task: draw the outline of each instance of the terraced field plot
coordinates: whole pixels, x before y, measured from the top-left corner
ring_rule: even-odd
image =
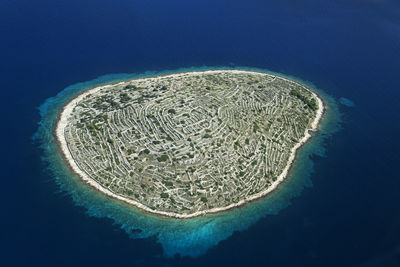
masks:
[[[227,207],[267,190],[282,172],[287,165],[292,148],[304,137],[316,115],[317,106],[314,94],[300,84],[270,74],[241,71],[207,71],[140,79],[93,89],[76,103],[68,118],[68,122],[64,129],[64,135],[69,151],[78,167],[105,189],[126,199],[132,200],[155,212],[188,215],[203,211]]]

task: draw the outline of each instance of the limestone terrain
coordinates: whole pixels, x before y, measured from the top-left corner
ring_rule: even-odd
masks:
[[[251,72],[220,71],[216,72],[198,72],[139,79],[104,87],[89,94],[76,104],[68,119],[64,134],[70,152],[78,167],[104,188],[124,198],[133,200],[152,210],[180,214],[188,214],[211,209],[225,207],[268,189],[287,165],[291,150],[305,135],[316,115],[317,106],[315,96],[305,86],[270,74]]]

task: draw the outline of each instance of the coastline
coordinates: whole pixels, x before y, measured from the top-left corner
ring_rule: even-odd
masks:
[[[99,90],[116,85],[128,83],[130,80],[119,82],[116,82],[92,88],[85,91],[76,96],[63,106],[59,114],[54,132],[55,138],[63,158],[72,171],[83,181],[88,184],[93,188],[108,196],[134,206],[147,212],[157,215],[181,219],[192,218],[208,214],[216,213],[229,210],[265,196],[275,190],[285,179],[288,175],[297,155],[298,150],[312,138],[310,131],[317,131],[326,109],[326,107],[321,97],[303,84],[282,76],[263,72],[243,70],[209,70],[203,71],[184,72],[172,74],[168,74],[151,77],[132,79],[131,80],[153,79],[159,79],[166,76],[170,77],[174,77],[190,75],[197,75],[207,73],[222,73],[226,72],[235,73],[255,73],[265,75],[274,76],[284,80],[301,86],[310,92],[316,99],[318,103],[318,110],[314,119],[311,123],[309,128],[306,129],[303,137],[291,150],[289,158],[285,167],[281,173],[277,178],[266,190],[250,196],[237,202],[224,207],[219,207],[188,214],[180,214],[171,212],[159,211],[151,209],[144,205],[136,201],[116,194],[98,183],[78,167],[69,149],[64,136],[64,130],[67,123],[67,119],[75,105],[83,98],[87,95]]]

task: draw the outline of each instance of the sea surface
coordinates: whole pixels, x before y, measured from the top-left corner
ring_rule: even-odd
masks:
[[[1,151],[1,205],[0,266],[324,266],[400,266],[400,139],[400,2],[388,0],[351,0],[211,1],[142,1],[126,0],[50,1],[0,0]],[[109,199],[84,185],[65,166],[55,145],[52,132],[58,111],[66,101],[81,91],[100,84],[139,77],[184,71],[221,68],[241,68],[278,73],[303,82],[321,94],[328,107],[321,129],[300,152],[288,180],[269,196],[231,211],[184,221],[157,217]]]

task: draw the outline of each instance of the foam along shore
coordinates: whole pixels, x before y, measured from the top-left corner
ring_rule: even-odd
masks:
[[[68,123],[68,119],[76,105],[84,98],[88,95],[95,93],[99,90],[117,85],[123,85],[130,82],[128,81],[120,82],[101,86],[90,89],[80,94],[65,105],[62,109],[59,115],[55,130],[55,135],[64,159],[72,170],[75,173],[84,181],[91,186],[108,196],[134,206],[150,213],[176,218],[191,218],[204,215],[228,210],[265,196],[277,188],[280,183],[287,177],[290,169],[295,159],[297,151],[303,145],[311,138],[310,131],[317,131],[325,110],[324,104],[320,97],[305,86],[292,80],[279,76],[260,72],[239,70],[208,70],[210,71],[190,72],[186,72],[159,76],[146,78],[134,79],[137,80],[151,80],[155,81],[163,77],[167,76],[172,78],[175,77],[197,75],[211,73],[249,73],[276,76],[284,80],[301,86],[310,92],[317,101],[318,109],[315,117],[308,128],[305,130],[304,135],[295,146],[291,149],[289,158],[285,167],[274,182],[265,190],[245,198],[237,202],[227,206],[214,208],[195,212],[188,214],[180,214],[172,212],[160,211],[154,210],[134,200],[118,195],[101,185],[93,179],[85,172],[80,169],[73,157],[67,143],[65,136],[65,129]]]

